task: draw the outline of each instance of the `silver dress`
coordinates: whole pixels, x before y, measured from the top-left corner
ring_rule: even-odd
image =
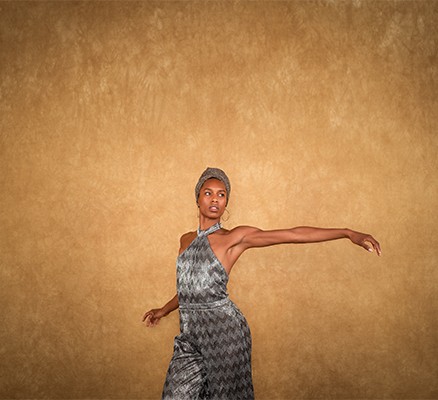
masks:
[[[204,231],[198,230],[198,236],[177,259],[177,291],[178,295],[181,333],[175,337],[173,355],[168,369],[162,397],[165,400],[193,400],[200,399],[223,400],[249,400],[254,399],[251,368],[251,337],[249,327],[242,313],[228,297],[227,289],[228,275],[210,247],[208,235],[221,228],[219,223]]]

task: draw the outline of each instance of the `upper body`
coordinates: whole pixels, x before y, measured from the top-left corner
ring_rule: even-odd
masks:
[[[375,251],[379,256],[381,252],[379,243],[370,235],[347,229],[330,229],[307,227],[297,227],[289,229],[265,230],[249,226],[239,226],[229,230],[222,228],[209,235],[208,240],[212,250],[229,275],[236,262],[243,253],[250,248],[261,247],[290,243],[310,243],[326,241],[344,238],[348,238],[354,243],[371,252]],[[229,200],[230,188],[229,180],[223,171],[216,169],[208,168],[201,176],[195,190],[195,194],[199,211],[199,230],[206,230],[220,221]],[[176,295],[166,305],[159,309],[150,310],[144,314],[143,319],[147,326],[155,326],[161,318],[178,307],[178,299]],[[179,254],[183,253],[197,237],[197,231],[192,231],[181,236]]]

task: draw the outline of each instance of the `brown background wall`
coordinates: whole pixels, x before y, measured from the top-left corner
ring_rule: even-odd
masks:
[[[229,173],[233,188],[226,227],[244,224],[273,228],[307,225],[349,227],[374,233],[385,251],[380,259],[345,241],[254,250],[243,255],[231,276],[230,295],[247,317],[253,332],[253,370],[257,399],[438,398],[437,281],[438,188],[437,181],[438,2],[432,1],[359,1],[285,2],[4,2],[0,3],[1,64],[0,255],[1,271],[0,398],[158,399],[179,323],[176,312],[151,331],[139,323],[144,311],[167,301],[175,291],[175,262],[180,234],[197,226],[193,187],[205,166],[219,166]]]

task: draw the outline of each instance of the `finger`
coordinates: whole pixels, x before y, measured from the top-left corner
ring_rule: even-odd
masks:
[[[363,248],[369,252],[373,252],[372,247],[371,247],[367,244],[370,242],[369,239],[364,239],[360,244]]]
[[[381,255],[381,251],[380,244],[371,236],[370,235],[369,241],[373,247],[379,257]]]
[[[158,324],[158,320],[156,319],[148,319],[147,326],[150,327],[154,327]]]
[[[368,251],[372,252],[375,251],[379,257],[381,254],[380,244],[372,237],[370,237],[366,240],[372,245],[372,247],[368,247]]]
[[[379,242],[375,241],[375,246],[374,246],[378,255],[381,256],[382,253],[381,248]]]
[[[146,321],[144,322],[149,323],[149,321],[153,318],[153,314],[151,313],[147,313],[144,317],[143,321]]]
[[[367,239],[366,239],[363,244],[362,247],[368,251],[368,252],[373,253],[375,251],[375,247],[373,242],[371,240]]]

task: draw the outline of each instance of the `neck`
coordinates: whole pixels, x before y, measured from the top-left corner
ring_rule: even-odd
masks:
[[[217,223],[219,223],[221,218],[211,219],[201,215],[199,218],[199,228],[202,230],[206,230]]]

